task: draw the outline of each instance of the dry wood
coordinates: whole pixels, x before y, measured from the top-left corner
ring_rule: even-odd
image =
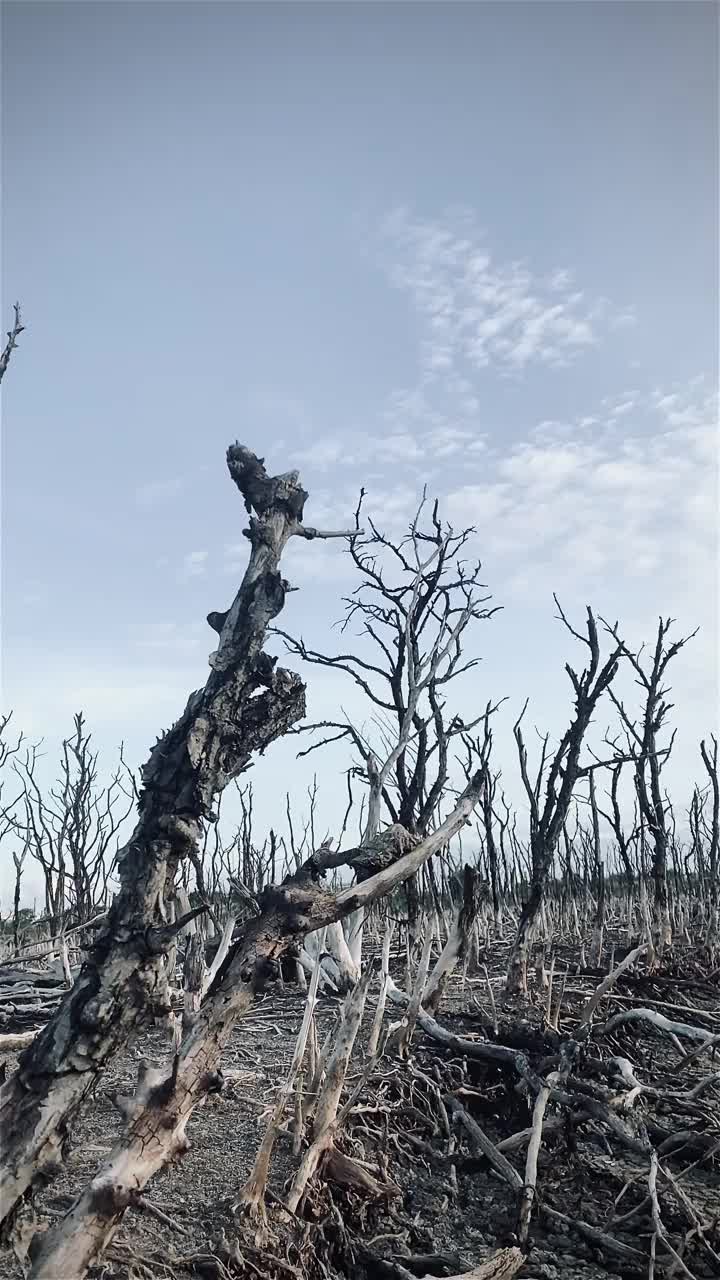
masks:
[[[533,1127],[528,1127],[512,1135],[496,1144],[496,1150],[503,1153],[520,1149],[528,1143],[533,1133]],[[562,1132],[565,1126],[565,1119],[561,1116],[553,1116],[543,1121],[542,1128],[542,1137],[555,1133]]]
[[[168,926],[164,900],[179,863],[196,849],[203,825],[212,813],[215,797],[248,763],[252,755],[266,747],[304,714],[304,685],[297,675],[281,670],[261,651],[268,625],[284,606],[285,585],[277,569],[283,547],[293,534],[308,536],[301,523],[305,494],[295,473],[270,478],[260,460],[239,444],[228,449],[228,468],[254,517],[249,524],[250,559],[243,581],[223,624],[205,688],[191,696],[180,719],[155,746],[144,769],[137,826],[118,859],[119,890],[93,948],[73,988],[45,1028],[25,1052],[18,1069],[0,1090],[0,1125],[4,1139],[0,1177],[0,1220],[10,1213],[34,1178],[60,1157],[60,1133],[121,1044],[125,1043],[139,1020],[156,1010],[168,1011],[163,955],[187,919]]]
[[[480,887],[478,873],[467,864],[464,869],[463,890],[463,900],[449,934],[445,945],[431,973],[422,996],[422,1004],[432,1015],[437,1013],[447,983],[457,964],[464,959],[480,906]]]
[[[315,1008],[321,961],[320,955],[324,941],[324,929],[319,940],[318,952],[305,1004],[304,1012],[288,1074],[278,1096],[272,1116],[256,1156],[252,1172],[241,1192],[235,1208],[241,1205],[253,1215],[259,1214],[263,1203],[272,1153],[286,1106],[302,1064]]]
[[[113,1236],[133,1195],[142,1190],[154,1173],[187,1148],[185,1130],[193,1109],[213,1090],[222,1084],[218,1069],[223,1048],[238,1018],[248,1011],[276,961],[304,935],[345,916],[359,905],[377,900],[416,869],[461,828],[479,798],[482,776],[474,774],[451,814],[437,829],[395,863],[361,884],[333,895],[319,884],[320,871],[314,858],[281,886],[268,886],[261,900],[261,915],[248,922],[201,1009],[195,1026],[183,1042],[170,1074],[151,1079],[144,1073],[136,1097],[128,1102],[129,1129],[70,1211],[42,1240],[32,1272],[32,1280],[54,1280],[60,1274],[68,1280],[81,1280],[89,1264]],[[351,867],[354,849],[344,855]]]
[[[516,1067],[523,1056],[511,1048],[482,1040],[472,1040],[458,1036],[446,1029],[420,1007],[417,1017],[419,1025],[430,1037],[456,1051],[458,1054],[481,1060],[498,1061]],[[387,986],[388,996],[392,1002],[402,1006],[407,1005],[409,997],[397,987],[390,977]]]
[[[184,1003],[182,1021],[183,1032],[187,1031],[194,1025],[201,1002],[206,975],[205,948],[203,935],[197,932],[189,939],[183,971]]]
[[[15,1052],[27,1048],[34,1040],[38,1033],[37,1029],[25,1032],[14,1034],[9,1033],[0,1035],[0,1053],[5,1052]]]
[[[7,341],[0,355],[0,382],[7,370],[12,352],[17,346],[17,339],[24,330],[25,326],[22,324],[21,315],[20,304],[16,302],[13,307],[14,313],[14,319],[11,329],[7,331]]]
[[[454,1116],[458,1118],[467,1131],[477,1149],[483,1154],[494,1169],[512,1190],[519,1191],[523,1185],[522,1179],[519,1174],[483,1131],[475,1120],[455,1097],[448,1095],[445,1099],[445,1104]]]
[[[432,931],[428,928],[412,991],[405,1014],[399,1024],[390,1029],[386,1046],[387,1052],[396,1052],[402,1057],[407,1056],[408,1049],[412,1038],[421,1005],[429,965],[429,961],[433,938]]]
[[[447,1278],[447,1280],[512,1280],[523,1264],[525,1260],[523,1252],[518,1248],[512,1247],[501,1250],[468,1272],[463,1272]],[[422,1280],[435,1280],[430,1275],[426,1275]]]
[[[704,1029],[692,1025],[671,1020],[654,1010],[647,1008],[634,1008],[621,1011],[609,1018],[598,1030],[596,1034],[602,1036],[611,1034],[617,1027],[629,1022],[640,1021],[645,1021],[660,1030],[675,1036],[680,1036],[697,1041],[701,1041],[705,1048],[713,1038],[711,1033]]]
[[[287,1206],[292,1212],[296,1211],[308,1183],[316,1169],[321,1157],[331,1144],[340,1097],[344,1084],[350,1057],[362,1017],[368,988],[373,974],[372,966],[368,966],[360,981],[346,999],[341,1022],[327,1067],[325,1080],[316,1106],[313,1123],[315,1135],[292,1182],[286,1201]]]
[[[614,985],[618,978],[648,949],[642,945],[629,952],[624,958],[607,976],[599,985],[596,990],[583,1007],[580,1018],[580,1027],[590,1022],[593,1014],[601,1002],[603,998]]]
[[[548,1083],[543,1085],[537,1093],[526,1160],[524,1181],[519,1213],[518,1230],[518,1240],[523,1249],[527,1246],[531,1216],[537,1180],[537,1166],[542,1137],[544,1115],[551,1092],[551,1086],[561,1078],[558,1073],[552,1073],[548,1078]]]
[[[646,1256],[637,1250],[577,1217],[571,1217],[543,1203],[541,1213],[552,1220],[562,1222],[570,1228],[575,1230],[602,1250],[640,1265],[644,1265],[646,1261]]]
[[[383,941],[380,978],[381,986],[367,1047],[369,1057],[375,1057],[377,1053],[385,1008],[387,995],[387,983],[389,972],[390,948],[394,926],[389,918],[386,923]]]
[[[205,972],[202,983],[201,995],[203,999],[215,980],[227,957],[231,944],[236,921],[236,917],[230,913],[224,925],[219,945],[212,962]]]

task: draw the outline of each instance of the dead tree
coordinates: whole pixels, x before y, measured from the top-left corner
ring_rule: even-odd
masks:
[[[328,655],[309,648],[303,641],[280,631],[290,652],[307,662],[345,672],[364,693],[374,714],[372,741],[365,729],[337,721],[303,726],[302,730],[331,730],[308,751],[343,737],[349,739],[359,758],[356,772],[368,785],[362,840],[366,841],[378,831],[383,815],[420,839],[428,829],[449,777],[449,754],[453,739],[473,728],[483,717],[470,720],[448,711],[448,694],[461,676],[477,666],[480,658],[464,659],[463,647],[470,624],[490,619],[500,606],[490,607],[480,579],[481,564],[464,562],[463,552],[474,530],[470,528],[458,533],[441,521],[436,501],[426,522],[424,496],[406,535],[394,542],[369,519],[367,537],[359,532],[364,490],[356,512],[357,536],[351,540],[348,552],[361,581],[347,599],[342,631],[355,627],[362,651]],[[352,921],[348,930],[352,962],[359,964],[362,922]],[[417,893],[408,882],[408,906],[411,929],[417,915]]]
[[[15,870],[15,885],[13,899],[13,946],[16,952],[19,948],[19,932],[21,905],[21,888],[23,872],[28,849],[27,840],[20,850],[12,850],[12,857]]]
[[[133,806],[132,788],[127,785],[128,771],[120,749],[120,763],[106,787],[98,785],[98,753],[91,750],[91,735],[87,733],[83,713],[74,716],[74,734],[62,743],[59,779],[46,796],[37,780],[37,749],[30,748],[14,767],[23,784],[29,854],[42,871],[45,882],[46,912],[50,921],[50,937],[62,934],[67,914],[73,925],[82,924],[93,917],[105,903],[109,878],[114,867],[117,837]]]
[[[643,706],[640,726],[626,709],[622,701],[610,690],[610,695],[618,711],[625,734],[628,754],[633,762],[635,787],[641,819],[649,832],[652,842],[653,915],[652,934],[654,958],[659,960],[664,950],[673,941],[668,901],[667,869],[669,805],[663,793],[661,782],[662,770],[672,750],[675,734],[673,730],[668,746],[658,748],[658,739],[673,705],[665,700],[670,688],[661,685],[670,662],[696,633],[669,644],[665,644],[674,620],[660,618],[654,652],[647,668],[640,662],[644,646],[634,654],[619,637],[617,624],[605,627],[618,644],[620,653],[631,666],[643,695]]]
[[[521,722],[527,708],[527,702],[514,728],[522,779],[530,809],[531,872],[529,889],[521,911],[516,935],[510,957],[507,978],[508,993],[518,993],[527,990],[527,969],[529,942],[541,907],[555,852],[578,781],[605,762],[596,761],[586,766],[580,765],[580,755],[586,733],[599,700],[608,691],[617,671],[621,650],[619,645],[602,665],[596,623],[591,608],[587,608],[586,637],[574,630],[554,597],[562,621],[571,634],[589,649],[589,662],[579,676],[568,663],[565,667],[575,693],[575,712],[548,767],[548,736],[543,741],[540,760],[534,784],[529,780],[527,751],[521,731]],[[541,795],[544,786],[544,801]]]
[[[196,850],[205,824],[214,820],[214,798],[261,752],[305,714],[305,687],[298,675],[276,667],[276,661],[262,651],[268,626],[283,608],[287,586],[277,567],[288,538],[325,536],[302,524],[306,496],[296,471],[273,477],[251,451],[235,443],[227,452],[228,469],[251,514],[249,526],[250,559],[240,588],[228,612],[210,614],[209,623],[220,635],[205,688],[192,694],[180,719],[156,744],[143,770],[136,829],[118,857],[119,889],[98,938],[71,992],[42,1032],[21,1057],[17,1071],[0,1090],[0,1128],[4,1136],[0,1172],[0,1214],[5,1219],[37,1175],[58,1159],[70,1120],[111,1057],[151,1010],[168,1011],[164,953],[188,919],[168,923],[166,906],[179,864]]]
[[[591,964],[600,967],[603,945],[606,899],[605,866],[602,856],[598,809],[596,797],[594,775],[591,771],[588,777],[589,796],[592,824],[592,838],[591,845],[593,872],[596,896],[594,926],[591,947]]]
[[[711,735],[712,750],[708,749],[705,740],[701,741],[700,753],[709,778],[712,801],[710,836],[708,844],[707,871],[707,879],[709,887],[709,900],[710,918],[706,938],[706,945],[713,960],[720,944],[720,886],[718,882],[720,843],[720,787],[718,775],[718,741],[716,735]]]
[[[11,328],[7,333],[7,342],[4,348],[0,354],[0,380],[1,382],[8,367],[13,350],[17,347],[17,340],[20,334],[25,330],[21,320],[20,304],[16,302],[13,307],[14,315],[14,320]]]
[[[498,783],[501,775],[499,770],[494,776],[490,767],[493,740],[490,719],[492,708],[487,706],[484,718],[484,735],[482,744],[477,740],[474,746],[479,755],[484,776],[483,792],[480,806],[482,825],[478,824],[478,831],[483,839],[492,904],[495,929],[497,936],[502,932],[498,859],[498,848],[495,836],[496,813],[494,809]],[[501,841],[504,833],[504,828],[501,824]]]
[[[615,840],[615,846],[622,865],[627,885],[628,891],[632,891],[636,876],[636,871],[631,852],[638,839],[638,828],[636,824],[629,837],[626,834],[620,807],[618,794],[622,769],[625,762],[621,760],[610,768],[611,782],[609,796],[611,803],[611,811],[610,815],[600,808],[602,815],[611,827]]]
[[[186,1126],[195,1107],[223,1084],[219,1067],[223,1048],[238,1019],[248,1010],[285,953],[296,949],[307,933],[316,931],[382,898],[415,872],[467,822],[480,796],[482,777],[474,774],[448,817],[425,839],[367,879],[333,894],[321,883],[325,869],[345,865],[352,871],[365,864],[367,851],[363,848],[314,856],[281,886],[269,886],[260,899],[261,915],[248,922],[216,978],[193,1027],[179,1049],[169,1071],[141,1065],[135,1096],[116,1099],[128,1123],[127,1131],[67,1214],[49,1231],[38,1238],[29,1280],[81,1280],[91,1262],[114,1236],[128,1206],[156,1172],[187,1149]]]
[[[449,979],[456,965],[465,959],[472,933],[481,903],[481,887],[476,870],[465,864],[463,876],[463,897],[445,945],[422,991],[422,1005],[431,1014],[436,1015]]]
[[[21,882],[28,844],[22,822],[18,816],[18,807],[22,798],[22,793],[14,788],[9,796],[8,791],[8,775],[23,744],[23,735],[19,733],[14,746],[9,739],[9,726],[12,713],[0,716],[0,855],[6,853],[11,839],[16,847],[9,849],[15,870],[15,883],[13,899],[13,944],[16,950],[19,944],[20,896]]]

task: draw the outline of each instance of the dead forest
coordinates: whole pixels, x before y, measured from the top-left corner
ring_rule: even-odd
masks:
[[[568,697],[560,740],[535,734],[527,702],[511,730],[523,805],[510,804],[495,742],[502,692],[487,702],[488,672],[478,673],[483,634],[498,606],[481,579],[492,571],[472,559],[473,529],[454,531],[424,494],[404,537],[393,540],[365,513],[363,495],[343,530],[316,530],[304,517],[313,504],[296,470],[277,474],[238,442],[227,450],[227,470],[246,512],[247,564],[235,596],[206,618],[212,651],[207,678],[151,749],[137,777],[121,754],[109,776],[80,712],[62,748],[55,786],[40,783],[37,748],[8,710],[0,722],[0,836],[3,864],[0,928],[0,1276],[36,1280],[146,1280],[198,1276],[221,1280],[452,1277],[470,1280],[720,1276],[720,939],[718,742],[711,728],[696,746],[697,782],[690,796],[669,797],[664,772],[675,746],[670,688],[674,659],[693,638],[664,616],[639,650],[591,607],[577,620],[555,602]],[[352,564],[354,588],[343,603],[342,650],[317,651],[283,627],[283,553],[291,538],[329,539]],[[338,780],[347,804],[338,830],[322,831],[318,791],[298,810],[278,780],[278,823],[258,829],[249,766],[272,771],[273,742],[294,736],[298,755],[345,753],[353,762]],[[342,672],[368,704],[366,722],[307,719],[305,695],[317,665]],[[0,364],[2,379],[23,328],[18,307]],[[43,900],[27,905],[27,877],[43,885]]]

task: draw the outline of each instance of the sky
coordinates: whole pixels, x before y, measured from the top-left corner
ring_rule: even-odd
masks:
[[[244,508],[226,472],[225,449],[236,438],[261,453],[274,473],[297,467],[308,492],[307,521],[327,528],[347,525],[364,484],[371,513],[390,534],[401,532],[425,485],[455,528],[473,524],[487,586],[502,609],[477,637],[479,666],[463,695],[474,707],[507,695],[495,734],[508,794],[520,798],[511,728],[528,695],[530,724],[559,735],[572,707],[564,663],[583,656],[555,618],[553,590],[576,623],[589,603],[635,643],[653,640],[659,614],[677,617],[676,635],[701,630],[672,665],[677,740],[666,777],[682,813],[700,769],[698,743],[718,722],[718,331],[718,9],[710,3],[189,3],[12,3],[2,5],[2,315],[6,329],[17,298],[27,327],[2,386],[2,699],[19,729],[45,742],[47,770],[81,709],[108,764],[121,739],[133,766],[205,679],[214,639],[204,615],[228,607],[245,566]],[[332,652],[343,593],[354,584],[341,544],[292,544],[283,566],[295,587],[280,621],[287,630]],[[314,770],[320,785],[321,825],[333,830],[344,804],[342,749],[296,762],[297,740],[276,745],[253,769],[259,827],[278,821],[288,788],[300,812]],[[368,707],[340,676],[308,670],[309,716],[368,718]]]

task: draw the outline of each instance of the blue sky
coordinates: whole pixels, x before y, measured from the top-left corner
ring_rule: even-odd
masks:
[[[576,656],[553,618],[552,590],[576,613],[586,603],[622,622],[630,639],[651,639],[660,611],[701,632],[673,673],[680,738],[669,774],[682,802],[698,770],[697,739],[717,725],[717,8],[705,3],[460,4],[4,3],[2,12],[3,318],[20,297],[28,327],[3,386],[3,701],[29,733],[55,744],[82,707],[103,752],[123,738],[135,763],[203,681],[213,639],[204,614],[227,607],[242,569],[243,510],[225,472],[224,449],[236,437],[264,454],[271,469],[301,468],[312,523],[345,523],[364,483],[374,512],[391,529],[401,528],[426,482],[456,525],[475,523],[487,581],[504,610],[484,631],[476,701],[509,694],[498,750],[514,792],[510,725],[528,692],[537,725],[560,731],[570,703],[562,664]],[[301,590],[291,596],[282,624],[330,650],[348,570],[338,545],[293,547],[286,569]],[[315,766],[329,825],[338,813],[337,758],[293,767],[294,744],[283,744],[255,770],[261,820],[272,820],[279,787],[302,795]],[[311,715],[365,714],[354,694],[324,674],[309,673]]]

